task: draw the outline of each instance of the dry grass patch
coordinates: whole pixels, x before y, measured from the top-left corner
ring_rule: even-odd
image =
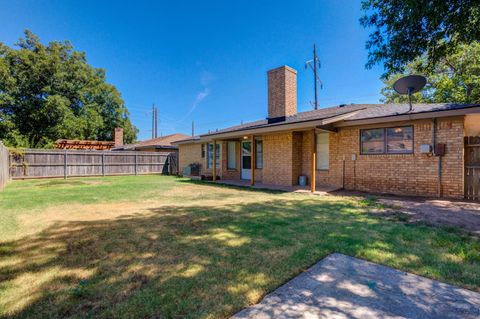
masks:
[[[12,183],[0,197],[0,218],[11,222],[0,226],[0,317],[43,318],[138,318],[225,318],[259,299],[321,258],[334,251],[363,258],[476,290],[480,288],[480,244],[476,239],[457,233],[419,225],[407,225],[397,221],[382,220],[368,213],[373,204],[359,203],[352,199],[339,197],[324,197],[237,189],[206,184],[189,183],[181,179],[155,176],[135,176],[103,179],[92,185],[55,183],[47,187],[39,187],[33,182]],[[43,202],[33,205],[23,192],[34,194]],[[45,200],[57,195],[56,200]]]

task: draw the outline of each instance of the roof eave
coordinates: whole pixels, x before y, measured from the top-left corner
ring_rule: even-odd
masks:
[[[364,125],[380,123],[404,121],[422,119],[429,119],[434,118],[449,117],[460,116],[480,112],[480,106],[475,106],[473,107],[450,110],[428,111],[416,113],[408,114],[400,114],[378,117],[368,118],[364,119],[350,120],[346,119],[341,122],[333,124],[336,127],[342,127]]]
[[[207,142],[216,139],[233,138],[237,138],[241,136],[270,133],[274,133],[284,131],[304,129],[321,127],[326,126],[345,119],[355,115],[362,110],[356,110],[350,112],[339,115],[321,119],[311,120],[307,120],[295,122],[287,123],[280,123],[273,125],[268,125],[263,127],[253,128],[248,128],[222,133],[213,133],[205,135],[201,135],[199,140],[195,142]],[[192,143],[186,141],[182,144]]]

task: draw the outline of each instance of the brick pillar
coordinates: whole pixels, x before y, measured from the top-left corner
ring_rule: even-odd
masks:
[[[114,131],[114,146],[117,147],[122,146],[124,144],[123,141],[123,128],[115,128]]]
[[[286,117],[297,114],[296,78],[297,70],[287,66],[283,66],[267,72],[268,80],[268,118],[270,119]]]

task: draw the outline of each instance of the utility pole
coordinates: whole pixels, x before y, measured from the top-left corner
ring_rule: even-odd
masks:
[[[317,74],[317,65],[319,69],[321,65],[321,64],[316,52],[316,46],[314,43],[313,50],[313,60],[305,61],[305,66],[306,70],[309,66],[313,71],[314,75],[314,93],[315,99],[314,106],[315,110],[318,110],[318,97],[317,86],[317,82],[320,82],[320,86],[321,90],[323,88],[323,84],[320,78]]]
[[[152,108],[152,139],[155,138],[155,107],[153,103]]]
[[[159,137],[158,136],[158,109],[159,108],[155,107],[155,138]]]

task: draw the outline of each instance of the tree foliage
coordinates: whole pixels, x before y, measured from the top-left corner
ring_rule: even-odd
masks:
[[[123,127],[125,143],[129,143],[135,141],[137,130],[129,119],[129,113],[118,91],[113,85],[106,83],[106,71],[87,65],[85,53],[76,51],[69,42],[51,42],[44,46],[36,35],[27,30],[16,45],[18,49],[12,48],[0,42],[0,139],[5,141],[7,145],[21,147],[50,147],[58,138],[105,140],[112,140],[114,127]]]
[[[405,67],[405,72],[393,74],[384,80],[385,87],[380,91],[384,97],[384,102],[405,102],[409,99],[404,95],[399,95],[392,89],[393,83],[399,78],[408,74],[422,74],[427,76],[428,82],[424,90],[413,95],[413,101],[427,103],[480,103],[480,43],[475,42],[469,45],[460,45],[455,52],[443,58],[432,68],[428,67],[428,60],[427,56],[423,56],[414,60]]]
[[[428,67],[433,68],[442,58],[455,52],[460,44],[470,44],[474,41],[480,41],[480,1],[476,0],[417,0],[413,1],[399,0],[362,0],[362,8],[366,13],[360,20],[362,26],[374,28],[365,46],[369,51],[369,58],[367,64],[369,68],[382,61],[386,72],[384,76],[403,71],[405,66],[417,58],[425,54],[429,57],[425,62]]]

